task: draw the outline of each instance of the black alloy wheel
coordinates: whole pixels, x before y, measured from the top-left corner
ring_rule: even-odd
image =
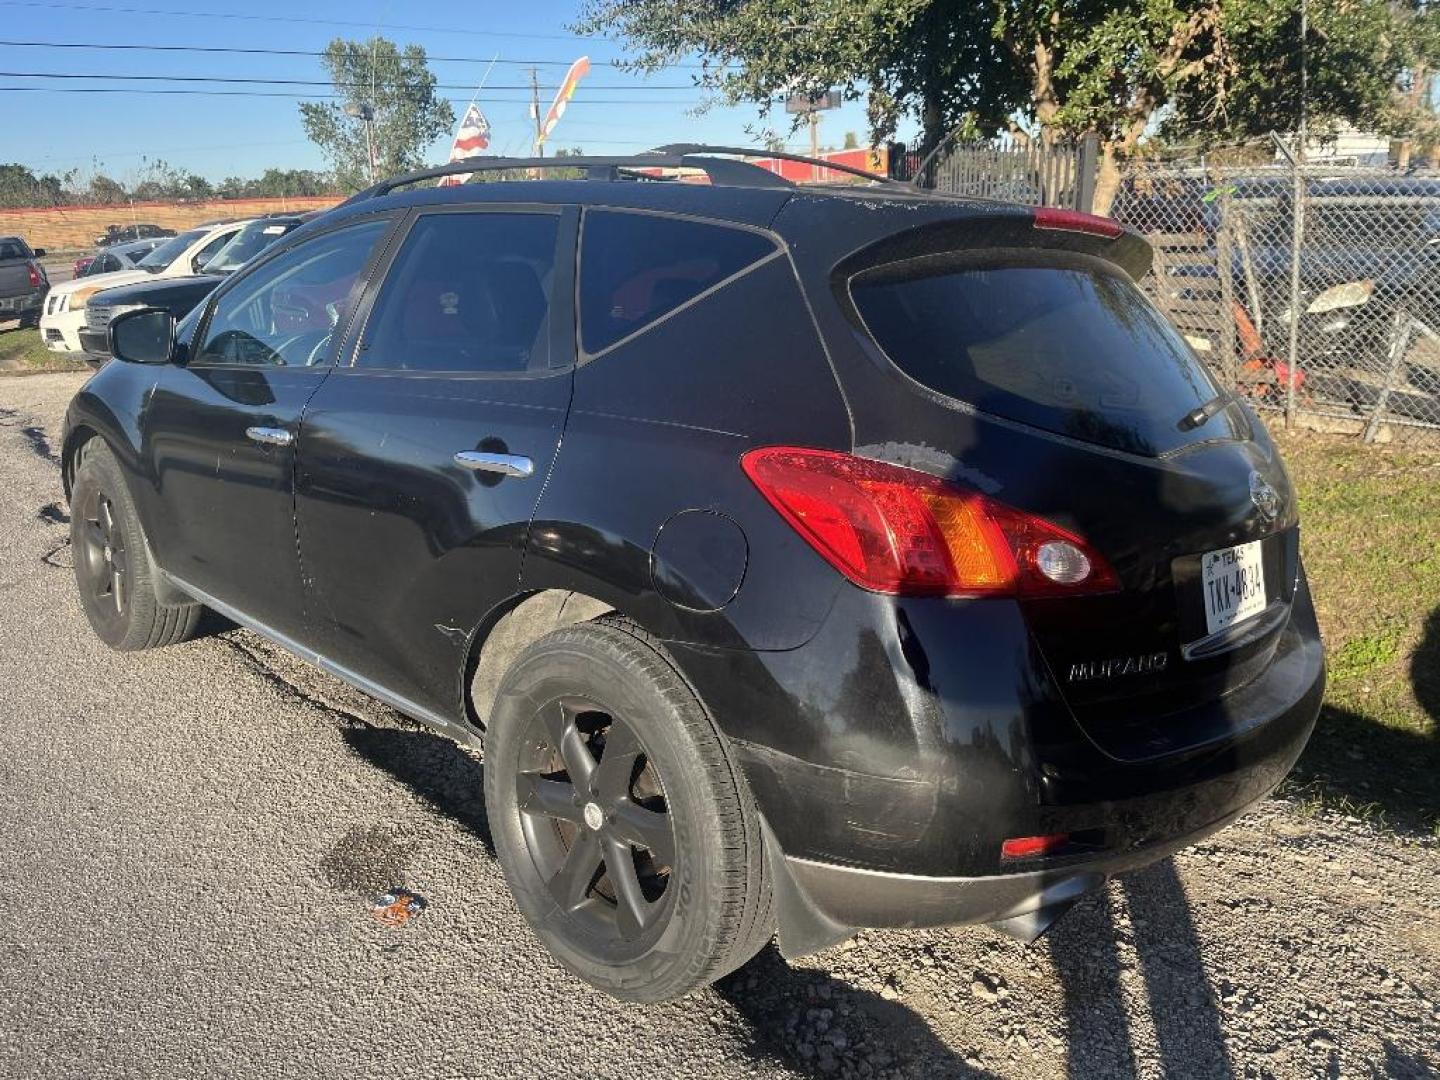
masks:
[[[545,705],[533,716],[516,778],[516,797],[526,846],[556,905],[625,953],[641,947],[663,924],[670,877],[678,855],[662,778],[640,739],[626,722],[585,697],[563,697]]]
[[[624,1000],[655,1002],[677,998],[733,970],[758,952],[773,934],[774,922],[759,816],[711,719],[656,640],[630,620],[607,616],[553,631],[522,650],[501,679],[486,727],[484,774],[486,810],[496,851],[520,911],[555,959],[588,983]]]
[[[70,493],[70,535],[75,580],[82,607],[93,630],[110,647],[124,651],[161,647],[185,640],[195,632],[202,609],[198,603],[178,601],[171,595],[163,600],[156,587],[157,572],[151,561],[142,525],[112,452],[96,437],[83,445],[76,454],[78,460]]]
[[[83,579],[88,582],[90,594],[98,610],[120,617],[126,613],[130,587],[130,561],[126,537],[112,499],[101,487],[91,491],[83,506],[78,509],[82,524],[82,543],[76,557],[83,565]]]

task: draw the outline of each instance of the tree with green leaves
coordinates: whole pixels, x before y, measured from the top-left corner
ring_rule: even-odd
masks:
[[[1440,57],[1440,15],[1425,3],[1378,0],[1312,0],[1307,4],[1308,28],[1302,40],[1299,5],[1278,6],[1264,0],[1226,0],[1219,4],[1215,37],[1219,47],[1205,62],[1205,76],[1176,86],[1164,130],[1193,141],[1235,140],[1297,130],[1303,115],[1310,132],[1323,140],[1345,123],[1402,138],[1414,135],[1433,141],[1436,123],[1430,93],[1435,63]],[[1306,76],[1302,97],[1302,57]]]
[[[13,207],[54,206],[66,201],[65,185],[70,176],[62,178],[47,174],[37,175],[27,167],[17,163],[0,164],[0,206]]]
[[[422,167],[425,147],[452,128],[456,120],[450,103],[436,94],[436,77],[429,71],[423,47],[412,44],[399,51],[394,43],[380,36],[366,41],[332,40],[321,59],[331,78],[339,101],[300,103],[303,130],[331,162],[338,184],[351,191],[370,183],[366,123],[372,124],[378,176],[392,175]],[[367,121],[362,114],[369,110],[374,118]]]
[[[702,57],[698,84],[728,103],[754,102],[767,117],[783,93],[817,96],[837,87],[848,101],[867,96],[873,140],[890,138],[902,117],[913,116],[922,121],[926,145],[937,144],[949,127],[969,116],[981,130],[998,130],[1023,98],[1024,75],[1013,66],[993,32],[993,20],[972,6],[948,0],[901,0],[879,4],[864,0],[622,0],[586,0],[576,31],[617,35],[634,51],[629,68],[650,73],[696,52]]]
[[[703,57],[698,84],[727,103],[754,102],[765,116],[785,92],[816,94],[837,86],[847,100],[866,99],[874,142],[890,137],[902,119],[918,120],[925,152],[936,146],[950,129],[964,136],[987,136],[1008,130],[1045,141],[1092,131],[1101,138],[1102,168],[1097,200],[1103,208],[1118,182],[1119,164],[1160,121],[1211,138],[1236,138],[1266,130],[1294,128],[1299,110],[1298,6],[1257,0],[994,0],[977,6],[946,0],[900,0],[882,5],[857,0],[586,0],[578,30],[618,35],[634,52],[629,66],[648,72],[694,52]],[[1426,90],[1412,90],[1408,114],[1397,88],[1435,56],[1429,8],[1420,0],[1309,0],[1307,110],[1316,125],[1348,122],[1395,132],[1417,125],[1430,108]]]
[[[85,197],[85,201],[98,205],[110,205],[123,203],[129,200],[129,194],[120,182],[101,172],[97,172],[91,177]]]

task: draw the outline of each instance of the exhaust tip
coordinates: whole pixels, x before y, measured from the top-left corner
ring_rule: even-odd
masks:
[[[1032,910],[1010,918],[989,923],[990,927],[1011,937],[1025,944],[1033,943],[1046,933],[1052,926],[1078,902],[1075,898]]]
[[[987,923],[993,928],[1026,944],[1033,942],[1044,934],[1083,897],[1102,888],[1108,879],[1104,874],[1090,872],[1076,874],[1053,881],[1041,889],[1009,916]]]

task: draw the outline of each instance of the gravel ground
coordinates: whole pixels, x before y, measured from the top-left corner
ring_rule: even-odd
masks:
[[[1435,1076],[1440,1070],[1440,848],[1434,839],[1388,835],[1354,819],[1306,816],[1273,801],[1212,839],[1083,903],[1044,940],[1026,948],[983,928],[911,933],[871,932],[816,957],[786,965],[772,949],[715,989],[663,1008],[622,1007],[576,983],[538,948],[511,903],[490,847],[480,795],[481,761],[242,631],[217,625],[205,638],[159,653],[115,655],[90,635],[73,593],[56,457],[62,411],[80,376],[0,378],[0,821],[0,1076],[28,1077],[895,1076],[900,1077]],[[369,911],[375,894],[402,885],[429,901],[422,915],[398,930],[380,925]]]

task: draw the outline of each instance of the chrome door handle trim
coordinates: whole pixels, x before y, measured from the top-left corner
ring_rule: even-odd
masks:
[[[454,463],[473,471],[494,473],[499,475],[520,478],[529,477],[533,472],[533,461],[524,456],[476,451],[462,451],[454,455]]]
[[[293,433],[286,429],[261,426],[251,426],[246,429],[246,436],[253,441],[266,445],[281,446],[288,446],[292,444],[294,439]]]

